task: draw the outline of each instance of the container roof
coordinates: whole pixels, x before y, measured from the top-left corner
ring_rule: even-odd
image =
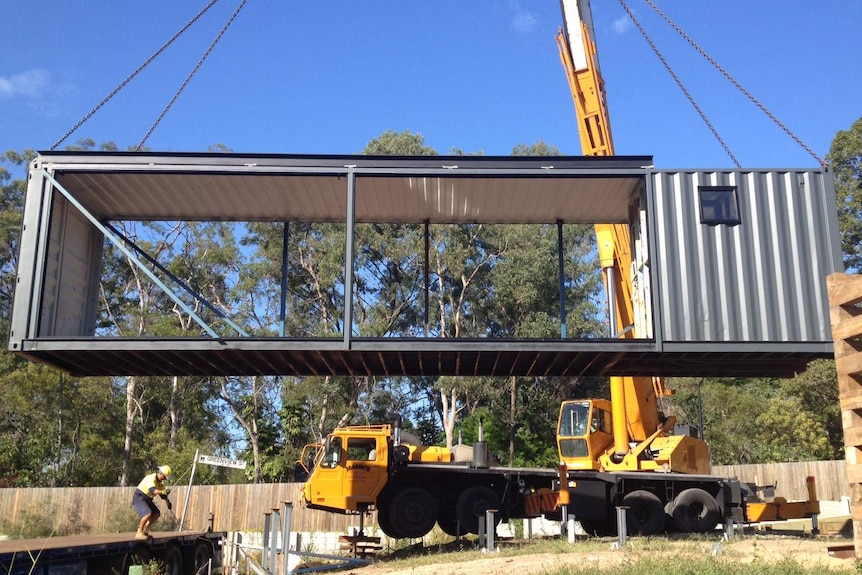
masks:
[[[650,156],[580,157],[563,156],[523,157],[460,156],[411,156],[215,154],[99,152],[41,152],[35,163],[44,168],[93,215],[102,220],[270,221],[347,222],[348,178],[355,175],[355,221],[385,223],[627,223],[631,200],[643,187],[645,171],[653,165]]]

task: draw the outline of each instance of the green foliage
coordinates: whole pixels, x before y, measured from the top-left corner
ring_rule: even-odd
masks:
[[[415,156],[437,155],[437,151],[424,144],[424,137],[420,134],[414,134],[407,130],[399,133],[390,129],[385,131],[378,137],[373,139],[369,142],[361,153],[365,155]]]
[[[858,272],[862,267],[862,116],[847,130],[838,131],[832,143],[827,158],[832,165],[837,199],[845,267],[850,271]]]
[[[541,139],[530,145],[523,143],[521,143],[514,147],[511,156],[552,156],[561,155],[561,153],[557,147],[548,144]]]
[[[833,360],[821,360],[811,364],[809,370],[791,379],[749,379],[745,380],[674,378],[667,383],[677,393],[666,401],[668,415],[676,415],[679,422],[699,426],[699,399],[702,405],[705,438],[710,445],[713,464],[766,463],[840,458],[843,438],[838,408],[837,389]]]

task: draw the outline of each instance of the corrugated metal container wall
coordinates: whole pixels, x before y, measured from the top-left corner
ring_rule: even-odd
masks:
[[[832,175],[818,171],[738,171],[658,171],[651,174],[649,197],[653,265],[654,295],[658,294],[662,341],[698,342],[832,342],[825,282],[826,275],[843,270]],[[739,224],[701,224],[699,186],[735,186],[738,200]]]

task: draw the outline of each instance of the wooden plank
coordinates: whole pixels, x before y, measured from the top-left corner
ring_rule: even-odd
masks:
[[[839,398],[840,408],[842,411],[853,410],[858,410],[862,409],[862,386],[857,384],[853,390],[847,390],[839,389]]]
[[[837,324],[832,324],[832,333],[834,341],[845,340],[859,337],[862,333],[862,315],[844,318]]]
[[[856,423],[852,425],[848,425],[845,417],[844,420],[844,443],[845,447],[851,447],[862,446],[862,424]],[[848,412],[852,414],[856,412]]]
[[[862,282],[859,275],[841,273],[829,274],[826,279],[829,302],[830,306],[847,306],[862,302]]]
[[[840,357],[836,357],[836,369],[838,373],[849,375],[862,373],[862,351],[850,354]]]
[[[845,494],[849,493],[849,484],[858,484],[862,483],[862,464],[847,464],[846,474],[848,485],[848,491],[845,492]]]

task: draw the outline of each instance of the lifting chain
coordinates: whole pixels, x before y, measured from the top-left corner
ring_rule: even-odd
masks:
[[[700,116],[711,132],[731,159],[737,168],[741,168],[740,164],[728,146],[718,133],[711,122],[669,64],[655,44],[635,16],[624,0],[619,0],[620,3],[651,48],[692,105]]]
[[[700,46],[691,38],[674,22],[651,0],[644,0],[660,16],[684,39],[716,69],[780,128],[798,144],[822,166],[826,166],[826,162],[820,157],[794,133],[786,126],[769,110],[747,90],[730,74],[721,66]]]
[[[211,0],[208,4],[176,33],[151,56],[130,75],[124,80],[100,102],[83,117],[68,131],[58,140],[51,146],[50,150],[54,150],[91,117],[104,105],[158,56],[215,4],[219,0]]]
[[[248,0],[242,0],[231,16],[210,44],[195,66],[172,97],[135,149],[139,151],[175,102],[202,65],[234,20]]]

